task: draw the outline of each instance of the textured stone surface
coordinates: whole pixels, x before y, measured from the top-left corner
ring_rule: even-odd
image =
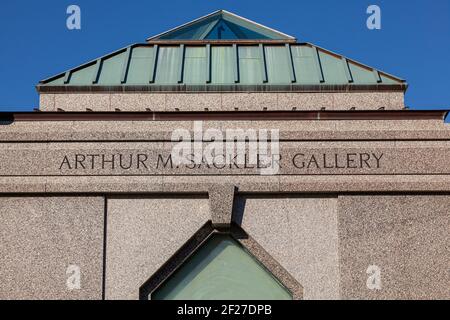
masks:
[[[369,176],[325,176],[205,176],[158,176],[152,177],[144,176],[140,177],[128,176],[115,177],[111,176],[98,176],[82,177],[78,176],[66,177],[0,177],[0,193],[27,193],[40,192],[63,193],[68,192],[95,193],[101,192],[122,193],[183,193],[192,194],[201,193],[206,195],[209,189],[213,184],[226,182],[235,184],[240,192],[253,193],[290,193],[309,192],[313,193],[330,192],[391,192],[395,191],[402,192],[445,192],[450,190],[450,176],[424,175]]]
[[[160,93],[153,94],[149,93],[145,94],[133,93],[134,94],[127,93],[123,94],[118,93],[114,94],[111,94],[111,110],[119,109],[123,111],[149,111],[146,109],[157,112],[164,111],[166,110],[166,94],[158,94]]]
[[[389,105],[391,109],[404,109],[405,107],[405,94],[402,92],[394,92],[396,93],[391,93],[389,96]]]
[[[319,110],[323,108],[330,110],[348,110],[352,108],[359,110],[375,110],[382,107],[388,110],[399,110],[404,108],[404,92],[353,92],[331,93],[326,92],[320,93],[296,92],[256,92],[234,93],[230,92],[216,93],[209,93],[76,93],[40,94],[40,111],[54,111],[57,107],[67,111],[84,111],[89,108],[95,111],[113,110],[117,108],[123,111],[144,111],[148,108],[154,111],[195,111],[205,111],[205,107],[212,111],[234,111],[237,107],[239,111],[286,110]]]
[[[163,191],[162,176],[132,176],[126,177],[110,176],[99,176],[95,177],[57,177],[45,178],[45,191],[51,193],[69,192],[80,193],[96,193],[100,192],[117,193],[157,193]]]
[[[227,111],[235,111],[236,107],[240,111],[261,111],[265,108],[268,110],[277,110],[277,105],[278,93],[223,93],[222,96],[222,110]]]
[[[209,197],[209,201],[211,214],[211,220],[214,227],[221,228],[229,227],[231,223],[232,217],[233,205],[236,187],[231,184],[214,184],[210,189],[208,193]]]
[[[41,193],[46,191],[46,177],[0,177],[0,193]]]
[[[450,178],[447,174],[442,176],[436,175],[399,175],[391,176],[387,175],[373,176],[366,176],[362,175],[358,176],[323,176],[280,176],[280,191],[283,192],[367,192],[373,192],[412,191],[418,192],[429,191],[446,191],[450,190]]]
[[[213,93],[209,94],[187,94],[182,93],[178,94],[166,94],[166,111],[203,111],[207,110],[212,111],[221,111],[221,95]]]
[[[124,199],[108,199],[107,229],[108,231],[106,261],[106,299],[139,299],[139,288],[197,231],[210,219],[209,207],[207,198],[196,198],[190,197],[148,198]]]
[[[297,175],[308,175],[325,174],[329,175],[394,174],[398,175],[417,174],[450,174],[450,141],[418,141],[398,142],[394,141],[364,142],[349,141],[335,142],[305,142],[280,142],[281,167],[278,171],[266,172],[250,161],[240,162],[232,157],[228,163],[192,163],[178,164],[173,157],[170,162],[171,151],[177,143],[167,142],[146,142],[30,143],[10,144],[0,143],[0,147],[3,151],[0,155],[0,176],[19,175],[23,176],[34,175],[42,176],[49,175],[69,176],[76,175],[202,175],[259,175],[264,174]],[[208,142],[203,147],[208,147]]]
[[[356,136],[358,139],[377,140],[389,139],[398,140],[404,139],[421,140],[444,139],[450,140],[450,125],[445,123],[441,120],[389,120],[371,121],[367,120],[315,121],[206,121],[202,122],[203,130],[212,129],[224,130],[231,129],[256,130],[265,129],[270,130],[278,128],[281,140],[353,140]],[[172,133],[175,129],[185,129],[191,131],[193,127],[193,121],[44,121],[40,122],[26,121],[21,121],[6,125],[0,125],[0,141],[84,141],[88,140],[119,141],[129,140],[150,141],[170,140]]]
[[[91,109],[93,111],[111,111],[111,107],[110,94],[96,93],[92,93],[90,94],[55,94],[55,109],[61,109],[65,111],[87,111],[87,109]]]
[[[303,287],[304,299],[339,299],[339,276],[337,214],[337,198],[306,197],[268,197],[241,197],[236,200],[236,215],[234,219],[238,221],[242,218],[242,227],[252,237],[294,277]]]
[[[0,216],[1,222],[0,245],[0,299],[101,299],[102,295],[103,235],[104,199],[99,197],[0,197]],[[65,275],[69,265],[76,265],[80,268],[81,282],[81,290],[69,290],[66,283],[70,275]]]
[[[339,222],[339,244],[341,271],[341,292],[342,298],[351,299],[450,299],[449,287],[450,277],[449,259],[450,255],[450,195],[412,195],[390,196],[368,195],[366,196],[340,196],[338,216]],[[366,272],[368,267],[373,265],[377,266],[381,272],[381,290],[369,290],[366,283],[369,276]]]
[[[289,111],[294,109],[299,110],[320,110],[323,108],[329,109],[333,109],[334,105],[333,98],[333,94],[307,93],[279,93],[278,98],[278,110],[284,110]]]
[[[55,94],[40,94],[39,97],[39,106],[40,110],[45,111],[55,111]]]
[[[242,192],[277,192],[280,190],[279,181],[279,177],[273,176],[163,176],[163,188],[164,192],[188,192],[192,193],[199,192],[207,192],[215,184],[220,184],[224,183],[233,184]]]
[[[124,121],[122,122],[112,121],[92,122],[84,121],[76,121],[66,130],[70,130],[71,136],[70,140],[91,140],[114,141],[132,140],[143,141],[152,141],[171,140],[173,131],[179,129],[192,130],[193,123],[188,121],[184,122],[179,121],[175,122],[159,121]]]
[[[41,173],[45,175],[45,171],[42,171],[45,166],[47,161],[45,153],[47,146],[46,144],[40,144],[24,143],[22,144],[1,144],[0,147],[1,152],[0,155],[0,164],[1,162],[0,171],[0,175],[7,176],[12,175],[12,176],[16,175],[21,176],[33,175],[34,172],[41,171]],[[37,165],[36,161],[43,161]]]
[[[387,110],[400,110],[404,108],[404,96],[403,92],[385,92],[363,93],[354,92],[350,93],[334,93],[333,96],[334,101],[333,104],[333,110],[347,110],[351,108],[355,108],[357,110],[376,110],[383,107]]]

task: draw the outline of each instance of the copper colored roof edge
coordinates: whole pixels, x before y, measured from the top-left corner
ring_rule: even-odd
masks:
[[[389,92],[391,91],[404,92],[408,89],[408,83],[401,83],[397,84],[370,84],[366,85],[358,84],[333,84],[311,85],[293,84],[281,85],[269,84],[247,85],[238,84],[222,85],[209,84],[201,85],[187,85],[183,84],[165,85],[90,85],[37,85],[36,89],[38,93],[122,93],[143,93],[147,92],[156,93],[231,93],[250,92],[255,93],[278,92],[319,93],[350,92]]]
[[[6,123],[11,123],[17,121],[188,121],[201,120],[210,121],[214,120],[233,121],[256,121],[295,120],[299,121],[304,120],[313,120],[317,121],[332,120],[440,120],[444,121],[449,111],[450,110],[381,110],[365,111],[361,110],[339,111],[333,111],[243,111],[209,112],[120,112],[24,112],[11,113],[0,112],[0,122]]]

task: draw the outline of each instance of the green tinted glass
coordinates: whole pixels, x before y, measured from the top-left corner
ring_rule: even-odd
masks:
[[[252,300],[291,300],[292,296],[287,289],[283,286],[235,240],[228,236],[222,235],[214,235],[195,253],[185,263],[182,267],[178,270],[152,294],[151,299],[158,300]]]

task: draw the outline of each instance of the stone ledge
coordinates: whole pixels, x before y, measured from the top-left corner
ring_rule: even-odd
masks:
[[[177,177],[71,177],[0,177],[0,194],[36,194],[45,193],[50,194],[55,193],[112,194],[160,194],[164,193],[169,194],[206,194],[214,183],[233,183],[238,187],[239,193],[262,193],[266,194],[293,193],[341,193],[356,192],[368,193],[373,192],[418,193],[425,192],[450,193],[450,176],[420,175],[398,175],[396,176],[287,176],[275,177],[253,176],[222,177],[217,176]]]
[[[340,120],[320,121],[312,120],[310,121],[202,121],[204,131],[210,128],[224,131],[228,129],[259,130],[263,128],[269,129],[279,129],[281,140],[386,140],[391,139],[400,140],[404,139],[425,140],[450,140],[450,125],[446,124],[440,120],[381,120],[377,121],[363,120]],[[8,125],[0,125],[0,141],[6,142],[15,141],[93,141],[97,140],[106,141],[170,141],[174,129],[186,129],[192,134],[194,121],[18,121]]]

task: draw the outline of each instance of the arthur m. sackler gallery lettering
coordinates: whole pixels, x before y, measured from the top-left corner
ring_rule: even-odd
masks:
[[[76,154],[65,155],[60,163],[59,170],[130,170],[173,169],[184,168],[193,170],[200,169],[258,169],[268,167],[262,159],[267,159],[267,156],[263,156],[257,155],[256,163],[249,161],[249,157],[246,153],[241,159],[236,156],[231,156],[228,158],[224,155],[213,157],[211,161],[203,157],[199,163],[195,158],[194,153],[186,157],[187,161],[182,164],[176,164],[171,154],[139,153],[83,154],[80,153]],[[350,152],[346,153],[297,153],[291,156],[285,162],[282,155],[272,155],[271,160],[272,165],[276,164],[281,168],[284,166],[291,166],[299,170],[362,169],[379,169],[382,167],[384,154],[375,152],[363,152],[357,153]]]

